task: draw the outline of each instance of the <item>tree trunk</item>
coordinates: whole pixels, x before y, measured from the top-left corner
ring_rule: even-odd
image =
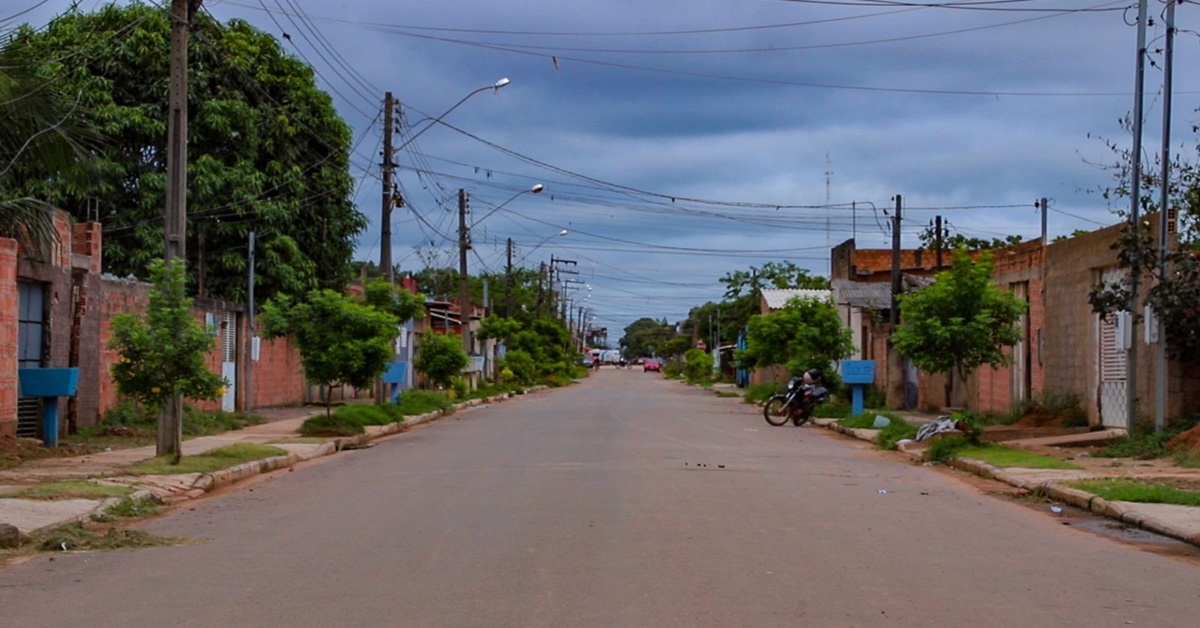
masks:
[[[169,457],[171,464],[179,464],[182,454],[182,436],[183,398],[181,394],[174,394],[165,404],[159,416],[157,428],[156,457]]]

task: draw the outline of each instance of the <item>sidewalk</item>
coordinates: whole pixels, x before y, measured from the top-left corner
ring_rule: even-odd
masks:
[[[364,435],[321,440],[301,438],[300,427],[307,418],[324,413],[323,407],[268,409],[259,412],[268,422],[239,430],[185,440],[183,444],[183,455],[195,455],[236,443],[270,444],[289,452],[285,455],[253,461],[210,473],[190,473],[170,475],[130,475],[126,471],[130,465],[155,457],[155,446],[105,451],[83,456],[34,460],[0,472],[0,523],[15,527],[18,534],[25,537],[43,530],[86,519],[123,500],[149,499],[166,505],[196,498],[207,492],[259,474],[293,466],[298,463],[362,445],[374,440],[444,416],[442,411],[407,417],[404,422],[381,426],[367,426]],[[45,483],[72,479],[90,479],[103,483],[133,487],[136,491],[129,497],[102,499],[33,500],[1,497],[25,488]],[[501,399],[494,398],[485,400],[471,400],[455,405],[455,411]]]
[[[1180,477],[1200,480],[1200,470],[1166,466],[1147,465],[1137,468],[1116,467],[1108,469],[1062,470],[1049,469],[1001,468],[976,460],[956,458],[949,463],[952,467],[1007,484],[1056,501],[1200,547],[1200,507],[1134,502],[1110,501],[1064,484],[1081,479]],[[1090,441],[1100,441],[1123,434],[1123,430],[1107,430],[1100,432],[998,441],[1007,446],[1031,450],[1048,447],[1071,446]],[[879,430],[845,428],[832,419],[816,419],[814,423],[858,439],[874,442]],[[901,446],[900,451],[918,461],[924,460],[923,447]],[[933,417],[904,413],[904,420],[923,424]]]

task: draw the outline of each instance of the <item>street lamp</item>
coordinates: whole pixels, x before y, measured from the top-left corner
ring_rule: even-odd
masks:
[[[511,197],[500,204],[483,216],[472,223],[470,226],[472,228],[520,196],[527,193],[535,194],[539,194],[545,189],[543,184],[537,183],[530,188],[519,191]]]
[[[394,201],[392,178],[393,170],[396,166],[393,162],[393,153],[402,150],[456,109],[474,95],[489,90],[497,91],[511,82],[508,78],[501,78],[491,85],[478,88],[470,92],[451,107],[435,118],[427,125],[411,136],[398,147],[391,148],[391,128],[389,123],[385,132],[383,160],[383,193],[380,252],[382,266],[389,284],[394,286],[395,281],[392,261],[391,214]],[[387,121],[391,120],[391,105],[387,104]],[[389,91],[388,96],[390,104],[391,93]]]
[[[491,85],[481,87],[474,90],[469,93],[440,115],[435,118],[427,125],[409,138],[395,150],[402,150],[426,131],[431,128],[473,96],[479,93],[490,90],[494,93],[507,85],[511,82],[508,78],[501,78]]]
[[[522,264],[534,252],[539,248],[544,245],[550,240],[555,237],[563,237],[568,235],[568,229],[563,229],[559,232],[546,237],[521,257],[520,262]]]

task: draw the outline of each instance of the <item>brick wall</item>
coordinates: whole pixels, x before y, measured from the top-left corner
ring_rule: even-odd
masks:
[[[260,358],[253,366],[253,407],[266,407],[301,403],[305,401],[306,382],[303,371],[299,350],[286,338],[271,340],[262,340],[260,347]]]
[[[12,436],[16,434],[17,424],[17,348],[18,326],[17,253],[17,241],[7,238],[0,238],[0,436]]]

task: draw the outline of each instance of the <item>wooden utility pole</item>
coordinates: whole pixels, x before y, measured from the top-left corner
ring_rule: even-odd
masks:
[[[188,117],[187,112],[187,88],[188,38],[191,15],[201,6],[201,0],[172,0],[169,17],[171,25],[170,42],[166,170],[164,225],[164,259],[168,264],[177,259],[186,264],[187,209],[186,205]],[[178,463],[182,450],[183,394],[176,393],[164,406],[157,423],[156,456],[169,457]]]
[[[395,104],[392,92],[385,92],[384,107],[384,117],[383,146],[381,168],[382,182],[381,215],[381,239],[380,262],[381,269],[384,273],[389,284],[394,286],[394,270],[392,260],[392,240],[391,217],[393,205],[393,154],[394,114]]]
[[[462,337],[462,345],[465,352],[470,354],[472,346],[469,326],[470,318],[469,285],[467,258],[467,252],[470,247],[467,222],[468,199],[465,190],[460,188],[458,195],[459,215],[459,241],[460,305]]]

